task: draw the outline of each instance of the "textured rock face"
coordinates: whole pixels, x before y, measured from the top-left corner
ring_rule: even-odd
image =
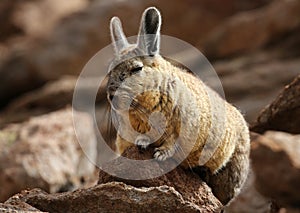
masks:
[[[284,206],[297,206],[299,209],[300,199],[299,195],[300,183],[300,135],[292,135],[288,133],[269,131],[262,136],[257,137],[252,143],[252,149],[251,156],[253,168],[256,175],[256,181],[257,189],[263,194],[268,197],[275,199],[276,202]]]
[[[299,134],[300,132],[300,119],[298,119],[300,116],[300,74],[294,81],[284,88],[284,89],[274,101],[260,113],[256,123],[253,125],[252,129],[253,131],[261,133],[267,130],[273,130],[284,131],[292,133]]]
[[[67,109],[50,114],[33,118],[27,122],[20,124],[11,125],[0,131],[0,181],[1,185],[0,192],[0,200],[3,201],[13,194],[17,193],[23,189],[39,187],[49,192],[66,191],[80,186],[80,180],[93,175],[95,168],[87,159],[82,151],[75,134],[73,127],[72,113],[71,109]],[[87,114],[79,113],[76,117],[81,120],[82,130],[80,134],[85,143],[86,149],[90,151],[89,156],[96,158],[96,140],[94,134],[92,119]]]
[[[152,179],[139,181],[121,180],[104,172],[100,172],[98,185],[85,189],[80,189],[73,192],[69,192],[53,194],[48,194],[38,189],[23,192],[14,196],[6,201],[4,205],[15,205],[26,204],[42,211],[51,212],[72,212],[76,213],[87,212],[176,212],[220,212],[222,209],[222,204],[215,198],[210,189],[196,174],[190,171],[186,171],[180,168],[177,168],[169,173],[160,177]],[[132,166],[119,163],[121,162],[117,159],[103,166],[108,167],[116,174],[120,174],[120,172],[149,172],[148,168],[132,168]],[[135,146],[125,151],[125,155],[139,160],[151,158],[150,152],[141,153]],[[168,161],[161,164],[157,163],[154,169],[161,170],[161,166],[166,166],[173,162]]]
[[[119,178],[117,177],[130,176],[133,172],[136,177],[147,177],[150,172],[153,174],[159,174],[167,168],[171,168],[172,166],[176,166],[172,160],[168,160],[161,162],[156,162],[150,166],[151,165],[143,165],[142,167],[138,167],[129,162],[124,162],[122,159],[118,158],[103,166],[104,170],[108,169],[114,176],[105,173],[100,171],[98,184],[111,182],[112,181],[120,181],[138,187],[158,187],[164,185],[166,185],[173,188],[180,193],[184,200],[200,209],[204,210],[217,211],[221,207],[221,203],[212,193],[210,188],[201,179],[195,172],[185,170],[179,167],[165,174],[158,177],[144,180],[134,180]],[[152,159],[153,154],[152,150],[142,151],[144,152],[139,151],[137,147],[131,147],[123,153],[124,157],[137,160],[145,160]]]
[[[14,205],[21,202],[29,204],[42,211],[62,213],[67,212],[81,213],[88,212],[132,212],[136,213],[141,212],[188,212],[199,212],[200,210],[204,212],[220,212],[209,209],[205,209],[205,205],[200,209],[196,206],[186,202],[178,192],[171,187],[166,186],[143,188],[138,188],[126,185],[126,184],[118,182],[110,182],[112,183],[103,184],[92,187],[88,189],[83,189],[73,192],[57,194],[48,194],[40,190],[25,191],[9,199],[6,204],[14,203]]]
[[[11,213],[41,213],[43,212],[31,206],[30,205],[23,202],[16,202],[18,203],[6,204],[0,204],[0,212]]]

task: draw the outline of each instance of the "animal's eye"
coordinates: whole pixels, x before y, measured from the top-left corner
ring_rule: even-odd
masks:
[[[136,67],[130,70],[131,74],[134,74],[142,70],[143,68],[141,65],[140,67]]]

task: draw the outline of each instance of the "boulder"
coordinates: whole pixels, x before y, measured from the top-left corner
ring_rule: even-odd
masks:
[[[256,177],[256,186],[258,191],[264,195],[273,199],[281,206],[287,207],[290,206],[299,208],[300,200],[299,194],[300,184],[300,135],[293,135],[284,132],[268,131],[263,135],[259,136],[251,142],[251,154],[252,164]]]
[[[0,45],[0,68],[0,106],[6,105],[8,101],[23,93],[39,87],[48,81],[56,79],[63,75],[78,75],[84,66],[95,53],[110,43],[109,26],[109,19],[116,15],[122,19],[125,31],[128,36],[137,35],[141,13],[148,6],[157,6],[162,12],[164,23],[162,30],[163,34],[175,36],[197,46],[197,42],[227,17],[238,11],[252,9],[268,3],[271,0],[245,0],[243,5],[237,0],[226,0],[226,4],[221,0],[212,1],[204,0],[192,0],[188,1],[174,0],[171,9],[168,1],[148,1],[130,0],[113,2],[109,0],[96,1],[80,0],[64,3],[58,0],[42,0],[40,1],[6,1],[2,5],[11,4],[11,16],[4,16],[13,20],[14,25],[24,33],[23,37],[12,36],[6,44]],[[44,15],[47,10],[47,20],[40,22]],[[109,53],[103,61],[110,61]],[[197,28],[194,23],[201,23]]]
[[[4,201],[12,195],[19,192],[24,189],[38,187],[52,193],[54,192],[71,190],[80,187],[85,181],[94,175],[95,170],[95,166],[88,161],[79,144],[73,127],[72,110],[68,108],[63,110],[55,112],[38,117],[32,117],[29,121],[19,124],[9,125],[0,131],[0,181],[1,185],[0,192],[0,201]],[[96,160],[96,140],[93,127],[93,122],[90,116],[84,113],[79,112],[75,114],[80,121],[78,125],[82,125],[81,132],[77,132],[84,143],[82,145],[90,158]]]
[[[12,101],[0,112],[0,129],[4,127],[5,125],[16,122],[21,122],[33,116],[45,114],[64,108],[67,106],[72,105],[73,94],[78,79],[74,76],[63,76],[55,81],[50,81],[40,88],[26,93]],[[95,89],[95,86],[97,86],[97,81],[92,78],[81,79],[81,83],[79,87],[77,84],[77,90],[84,95],[89,95],[91,90]],[[97,94],[96,102],[97,102],[96,110],[102,110],[102,105],[106,105],[106,93],[105,86],[101,85]]]
[[[116,177],[100,171],[98,185],[85,189],[81,189],[71,192],[49,194],[39,189],[35,189],[30,191],[24,191],[14,196],[5,202],[5,205],[15,205],[19,203],[25,203],[33,207],[42,211],[53,212],[72,212],[76,213],[87,212],[176,212],[221,212],[222,208],[222,204],[215,198],[210,189],[195,173],[178,168],[160,177],[147,180],[122,180]],[[117,159],[102,166],[107,167],[113,167],[111,171],[114,171],[116,175],[126,172],[149,172],[149,169],[159,170],[163,167],[173,162],[167,161],[161,164],[159,163],[154,164],[154,168],[137,168],[133,171],[132,165],[120,164],[121,160]],[[126,150],[124,156],[129,156],[134,159],[149,159],[150,155],[150,151],[146,151],[142,152],[135,147]]]
[[[33,116],[44,114],[54,111],[58,110],[72,104],[72,100],[74,89],[76,82],[77,78],[70,76],[64,76],[56,81],[49,82],[39,89],[26,93],[20,97],[9,103],[7,107],[0,112],[0,128],[2,128],[6,125],[15,122],[21,122]]]
[[[86,189],[80,189],[73,192],[69,192],[57,194],[47,194],[46,192],[36,189],[29,191],[25,191],[9,199],[5,204],[13,203],[12,205],[17,204],[20,202],[29,204],[42,211],[49,212],[63,213],[68,212],[80,213],[89,212],[136,212],[192,212],[198,212],[201,210],[204,212],[221,212],[216,209],[204,209],[207,207],[202,205],[201,209],[184,200],[183,198],[174,188],[166,186],[144,188],[138,188],[119,182],[110,182],[112,183],[102,184]]]
[[[300,2],[297,0],[277,0],[264,7],[254,10],[239,13],[231,17],[231,18],[211,32],[203,42],[203,46],[204,54],[210,58],[223,58],[227,56],[231,56],[258,49],[275,40],[287,33],[298,28],[300,25]]]
[[[18,213],[41,213],[43,212],[31,206],[30,205],[23,202],[18,202],[14,204],[1,204],[0,202],[0,210],[1,212]]]
[[[300,75],[295,78],[293,82],[286,86],[272,103],[263,110],[258,117],[257,121],[252,125],[251,130],[259,133],[263,133],[267,130],[274,130],[283,131],[296,134],[300,134]]]
[[[278,96],[278,93],[299,74],[300,60],[297,58],[288,58],[282,59],[278,54],[278,50],[274,51],[262,51],[234,58],[230,60],[221,60],[214,63],[214,67],[222,83],[226,99],[228,101],[238,107],[242,112],[248,122],[253,124],[256,120],[258,115],[262,109]],[[258,119],[263,122],[262,118]],[[279,49],[281,47],[275,47]]]

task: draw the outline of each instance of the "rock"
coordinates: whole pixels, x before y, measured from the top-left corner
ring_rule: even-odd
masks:
[[[23,189],[38,187],[52,193],[59,191],[65,191],[79,187],[86,179],[94,175],[95,170],[95,166],[89,162],[82,150],[77,140],[73,127],[72,110],[70,108],[38,117],[32,118],[25,123],[10,125],[0,131],[0,180],[1,184],[0,193],[0,201],[3,201],[12,195],[19,192]],[[76,118],[80,120],[80,124],[76,125],[82,125],[82,132],[77,132],[85,143],[83,145],[88,155],[92,160],[96,158],[96,139],[94,134],[93,123],[91,118],[87,114],[78,112]]]
[[[204,54],[210,58],[221,58],[227,56],[237,55],[237,54],[261,48],[275,39],[287,33],[298,28],[300,24],[300,2],[297,0],[277,0],[266,6],[256,10],[239,13],[232,17],[225,23],[211,32],[203,42]],[[278,15],[280,12],[280,18]]]
[[[88,189],[82,189],[71,192],[56,194],[49,194],[37,189],[30,191],[25,191],[11,198],[6,202],[7,204],[14,203],[23,202],[27,203],[36,208],[43,211],[60,213],[69,212],[79,213],[88,212],[150,212],[198,212],[201,210],[195,206],[190,206],[174,188],[166,186],[143,188],[138,188],[118,182],[112,182],[110,183],[97,185]],[[211,212],[213,211],[207,210],[204,212]],[[202,207],[203,210],[206,207]]]
[[[252,143],[251,156],[253,169],[255,173],[257,190],[266,196],[272,198],[281,206],[287,207],[290,206],[299,207],[300,199],[299,195],[300,183],[300,135],[292,135],[288,133],[271,131],[267,131],[264,135],[257,137]]]
[[[80,189],[73,192],[69,192],[53,194],[48,194],[39,189],[35,189],[30,191],[24,191],[14,196],[5,202],[6,205],[18,204],[20,202],[30,205],[42,211],[55,212],[72,212],[76,213],[83,212],[173,212],[220,212],[222,208],[221,204],[213,195],[209,187],[194,173],[190,171],[186,171],[178,167],[169,173],[160,177],[147,180],[140,180],[136,181],[132,180],[121,180],[102,171],[100,172],[98,185],[85,189]],[[132,166],[123,164],[120,165],[120,160],[117,159],[104,165],[104,167],[114,167],[112,171],[117,173],[124,172],[132,172]],[[146,151],[141,154],[135,146],[125,151],[125,156],[129,156],[135,159],[149,159],[150,155],[150,151]],[[157,163],[154,169],[161,169],[161,165],[167,166],[172,161],[168,161],[161,164]],[[136,168],[134,172],[144,172],[148,169]]]
[[[67,3],[63,3],[56,0],[53,1],[49,0],[42,0],[37,2],[30,0],[25,2],[16,0],[5,0],[0,2],[0,19],[6,24],[3,26],[1,26],[1,33],[0,38],[2,42],[5,39],[10,39],[17,36],[28,37],[32,37],[47,36],[53,27],[57,25],[59,21],[60,21],[67,16],[75,12],[82,10],[87,5],[88,1],[86,0],[75,0],[71,2]],[[47,8],[47,19],[42,22],[38,21],[44,18],[45,14],[45,8]]]
[[[30,0],[28,1],[15,3],[15,10],[12,15],[13,15],[12,19],[16,26],[19,26],[26,35],[28,37],[45,37],[52,32],[55,27],[65,18],[77,12],[84,10],[88,5],[88,0],[74,0],[71,2],[62,2],[58,0],[42,0],[37,2]],[[47,19],[44,19],[45,15],[45,11],[47,15]],[[43,19],[43,22],[39,21],[39,20]]]
[[[300,75],[295,78],[293,82],[286,86],[284,89],[274,101],[260,113],[256,122],[252,125],[251,130],[260,133],[262,133],[267,130],[275,130],[288,132],[296,134],[300,134]]]
[[[272,204],[269,198],[267,198],[263,196],[259,193],[255,187],[255,178],[253,172],[251,171],[247,180],[241,192],[236,198],[233,202],[230,203],[228,207],[225,208],[225,212],[232,213],[254,213],[252,212],[259,213],[272,213]]]
[[[38,2],[34,1],[17,1],[13,6],[21,9],[13,9],[12,14],[15,14],[14,22],[26,35],[18,39],[14,37],[8,42],[4,44],[1,52],[5,52],[4,56],[0,55],[0,72],[2,77],[0,80],[0,106],[6,105],[9,100],[16,97],[25,92],[38,88],[48,81],[57,79],[63,75],[78,75],[81,71],[83,67],[95,53],[110,43],[109,26],[109,19],[117,14],[123,21],[125,31],[128,36],[137,34],[141,13],[148,6],[156,6],[162,11],[164,22],[162,32],[163,34],[175,36],[188,42],[195,45],[209,32],[227,17],[240,10],[245,10],[255,8],[268,3],[271,0],[255,0],[257,1],[245,0],[243,5],[237,0],[226,0],[226,4],[219,5],[221,1],[195,0],[186,1],[174,0],[171,9],[169,3],[164,1],[154,2],[150,0],[145,1],[131,0],[112,2],[108,0],[97,1],[77,0],[63,4],[60,0],[42,0]],[[47,8],[47,19],[43,22],[38,22],[45,14],[45,8]],[[110,58],[109,54],[104,60],[109,62]],[[199,26],[195,27],[194,23],[201,23]],[[189,13],[185,13],[188,9]]]
[[[15,122],[21,122],[33,116],[41,115],[61,109],[67,106],[72,104],[73,95],[75,86],[78,79],[74,76],[63,76],[57,80],[48,82],[44,86],[40,88],[27,93],[17,98],[9,103],[0,113],[0,128],[2,128],[7,124]],[[89,92],[97,86],[97,82],[92,78],[87,78],[80,81],[82,86],[78,86],[78,90],[84,94],[89,95]],[[102,107],[102,105],[106,103],[106,91],[103,85],[99,89],[96,100],[97,104],[96,110]]]
[[[234,58],[230,60],[225,60],[216,62],[213,64],[221,80],[226,99],[231,103],[238,107],[245,115],[246,120],[250,123],[254,123],[260,111],[275,98],[285,85],[289,84],[299,73],[300,61],[298,58],[284,59],[280,58],[277,54],[277,52],[261,51],[244,56]],[[287,128],[283,129],[287,131]]]
[[[0,20],[6,20],[2,22],[1,28],[0,41],[4,41],[12,36],[16,36],[24,33],[22,29],[14,23],[12,16],[13,16],[13,12],[15,8],[16,2],[13,0],[4,0],[0,2]]]
[[[50,82],[38,90],[34,90],[25,94],[11,102],[7,107],[0,112],[0,128],[10,123],[15,122],[21,122],[31,117],[47,113],[53,111],[58,110],[72,104],[72,101],[74,89],[77,79],[71,76],[64,76],[56,81]]]
[[[278,211],[278,213],[300,213],[300,209],[288,208],[280,208]]]
[[[108,174],[100,170],[98,184],[105,184],[114,181],[121,181],[127,184],[137,187],[159,187],[165,185],[176,190],[182,197],[185,202],[199,210],[202,211],[218,212],[222,206],[220,202],[212,193],[210,188],[201,179],[196,173],[196,172],[185,170],[180,167],[176,167],[171,159],[161,162],[155,161],[152,165],[144,164],[140,166],[135,165],[131,162],[126,162],[121,159],[123,158],[117,158],[103,166],[105,172],[109,169],[112,175]],[[123,153],[123,157],[138,160],[147,160],[152,159],[153,154],[153,150],[139,151],[137,147],[130,147]],[[138,180],[134,180],[130,178],[132,173],[136,177],[151,177],[151,174],[159,175],[163,172],[163,175],[153,178]],[[175,169],[167,173],[164,173],[165,169],[175,167]],[[121,178],[125,176],[128,178]]]
[[[23,202],[18,202],[18,203],[13,205],[11,204],[1,204],[0,202],[0,210],[1,212],[18,213],[41,213],[43,212]]]

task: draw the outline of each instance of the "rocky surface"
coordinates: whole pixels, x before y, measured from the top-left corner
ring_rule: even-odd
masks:
[[[0,128],[5,126],[7,124],[17,122],[21,122],[31,117],[48,113],[63,108],[72,103],[72,99],[75,85],[77,80],[75,77],[69,76],[65,76],[60,79],[56,81],[50,82],[46,84],[41,88],[25,94],[19,98],[13,101],[4,109],[0,113]]]
[[[211,193],[209,188],[193,173],[178,168],[167,175],[147,181],[128,181],[100,172],[99,185],[73,192],[54,194],[47,194],[51,192],[71,190],[79,186],[84,179],[81,171],[86,171],[86,176],[95,177],[88,163],[83,159],[84,170],[75,165],[84,158],[78,146],[72,126],[70,109],[55,112],[72,104],[72,97],[77,76],[90,58],[99,50],[110,43],[109,30],[109,19],[116,14],[122,19],[125,33],[130,36],[136,34],[140,16],[145,7],[154,5],[159,7],[163,15],[162,33],[180,38],[202,50],[208,56],[220,78],[225,92],[226,99],[238,107],[252,125],[252,130],[261,134],[254,137],[251,156],[256,180],[252,175],[245,188],[238,198],[227,208],[224,212],[299,212],[297,186],[299,178],[297,136],[281,132],[268,132],[268,130],[282,131],[299,135],[299,77],[292,81],[300,72],[300,6],[298,0],[173,0],[171,7],[168,1],[148,1],[129,0],[112,2],[111,0],[75,0],[67,3],[56,0],[25,1],[13,0],[1,0],[0,5],[1,32],[0,37],[0,147],[0,201],[25,188],[39,187],[46,192],[39,190],[24,191],[0,205],[0,211],[20,211],[29,212],[40,211],[61,212],[72,211],[79,212],[94,211],[109,212],[113,209],[129,212],[154,208],[169,212],[174,210],[192,212],[201,210],[205,212],[220,211],[221,205]],[[107,121],[108,115],[104,85],[101,86],[96,103],[96,118],[101,134],[113,149],[115,130],[107,132],[110,126]],[[95,138],[91,121],[83,114],[78,113],[83,120],[82,134],[88,143],[88,149]],[[95,71],[82,90],[84,95],[88,95],[89,86],[95,84],[93,78],[100,66],[96,62]],[[121,163],[116,160],[107,165],[117,174],[122,174],[123,170],[115,166]],[[102,148],[97,146],[98,160],[108,158],[107,153],[103,153]],[[193,60],[193,55],[183,52],[184,60]],[[112,54],[108,54],[102,59],[108,62]],[[128,157],[140,156],[132,150]],[[144,172],[135,168],[126,172]],[[155,169],[160,172],[161,166],[156,164]],[[207,84],[215,85],[213,80]],[[58,160],[50,162],[49,158]],[[91,153],[97,152],[95,147]]]
[[[245,114],[248,122],[253,122],[259,110],[273,99],[281,88],[293,79],[299,72],[299,51],[297,47],[299,43],[298,15],[297,10],[298,1],[275,1],[267,0],[247,1],[226,0],[226,6],[219,7],[219,1],[209,1],[205,0],[197,1],[192,0],[188,2],[176,1],[170,11],[169,4],[163,1],[158,1],[154,3],[162,11],[164,18],[162,33],[180,38],[190,43],[200,49],[205,49],[204,44],[216,43],[216,38],[210,35],[223,26],[234,28],[233,30],[223,32],[223,38],[238,36],[231,43],[232,47],[236,46],[235,42],[245,45],[251,45],[251,42],[243,42],[244,36],[233,32],[239,31],[239,24],[230,25],[232,19],[239,23],[241,15],[246,20],[256,20],[258,10],[249,10],[259,7],[259,14],[263,14],[266,21],[280,28],[280,33],[276,36],[271,35],[259,46],[244,47],[245,55],[239,55],[229,60],[223,57],[222,60],[213,61],[213,65],[221,79],[227,99],[241,109]],[[8,42],[3,43],[4,48],[0,65],[0,72],[2,76],[0,80],[0,106],[6,105],[10,99],[38,87],[33,93],[38,93],[39,88],[50,80],[60,79],[62,75],[78,75],[89,59],[99,50],[110,43],[108,28],[109,19],[114,15],[118,15],[123,21],[125,31],[129,36],[136,34],[141,12],[148,5],[153,5],[152,1],[138,1],[134,0],[118,2],[117,8],[108,1],[93,1],[87,4],[85,0],[77,0],[68,7],[63,15],[57,8],[58,1],[51,1],[43,0],[41,4],[54,4],[50,7],[55,9],[58,17],[46,27],[48,34],[38,40],[30,35],[24,45],[16,41],[14,47]],[[282,26],[281,20],[274,18],[275,12],[279,7],[288,8],[289,12],[282,14],[285,20],[289,18],[296,21],[289,22],[289,27]],[[265,31],[269,29],[251,22],[249,26],[257,27],[257,31]],[[43,7],[35,6],[33,14],[40,14]],[[227,40],[220,40],[217,46],[228,45]],[[189,8],[191,4],[195,6],[187,15],[184,8]],[[260,50],[272,42],[272,49]],[[201,27],[195,28],[193,23],[197,23],[201,21]],[[31,1],[27,11],[33,10]],[[110,57],[108,56],[102,61],[109,61]],[[205,56],[214,57],[205,52]],[[61,100],[62,104],[57,105],[64,105],[65,100]],[[280,75],[283,71],[286,75]],[[210,40],[204,39],[208,36]],[[126,18],[130,14],[130,19]],[[38,29],[33,31],[42,31]]]
[[[252,130],[261,133],[267,130],[275,130],[284,131],[292,133],[300,133],[300,119],[296,119],[300,117],[300,74],[293,82],[286,86],[276,99],[267,107],[262,111],[258,117],[257,122],[252,126]]]
[[[49,194],[37,189],[29,191],[24,191],[20,194],[16,195],[4,203],[11,204],[25,203],[34,207],[42,211],[55,212],[142,212],[220,212],[222,208],[222,204],[215,198],[210,189],[195,173],[178,168],[165,175],[153,179],[133,181],[123,179],[121,183],[119,178],[110,175],[102,171],[100,172],[98,185],[87,189],[82,189],[71,192],[56,194]],[[125,172],[129,173],[134,172],[140,173],[163,169],[161,166],[167,166],[173,162],[169,161],[161,164],[157,162],[153,168],[137,168],[129,164],[120,164],[120,160],[117,159],[103,166],[109,167],[117,176],[119,172]],[[125,156],[129,156],[139,160],[152,158],[151,152],[141,153],[135,146],[125,151]]]
[[[11,204],[9,203],[17,204],[21,202],[27,203],[36,208],[48,212],[55,212],[57,213],[72,212],[76,213],[91,212],[154,212],[199,212],[200,209],[187,203],[178,192],[171,187],[166,186],[143,188],[138,188],[118,182],[110,182],[112,183],[103,184],[92,187],[93,188],[78,190],[73,192],[57,194],[48,194],[40,190],[25,191],[9,199],[5,204]],[[211,210],[207,210],[206,212],[211,212]]]
[[[258,113],[267,105],[273,101],[280,91],[294,79],[300,72],[300,59],[282,59],[282,54],[277,51],[273,51],[266,51],[256,52],[257,53],[238,57],[230,60],[215,61],[214,66],[221,80],[226,99],[231,103],[232,103],[240,109],[249,123],[254,123],[257,118]]]
[[[205,55],[209,57],[222,57],[239,54],[239,53],[246,52],[257,49],[266,45],[271,41],[300,26],[300,2],[297,0],[278,0],[273,2],[269,5],[256,10],[249,11],[238,14],[232,17],[226,22],[217,28],[207,36],[209,38],[203,42]]]
[[[299,183],[300,175],[300,135],[292,135],[288,133],[271,131],[267,131],[264,135],[257,137],[252,143],[252,149],[251,156],[253,169],[256,175],[256,184],[257,188],[262,194],[275,200],[280,206],[293,206],[299,208],[300,200],[299,194],[300,182]]]
[[[104,172],[100,172],[98,184],[114,181],[120,181],[138,187],[158,187],[164,185],[172,187],[182,195],[184,199],[201,209],[215,211],[221,206],[219,202],[212,193],[210,188],[204,183],[196,173],[192,171],[188,171],[176,166],[175,162],[171,159],[161,162],[156,161],[152,164],[142,164],[141,166],[132,162],[126,162],[121,158],[117,158],[103,166],[104,171],[110,171],[110,175]],[[148,160],[153,158],[153,150],[141,151],[136,147],[129,147],[123,154],[124,157],[136,160]],[[150,177],[152,174],[159,177],[145,179],[142,177]],[[172,167],[177,168],[168,172],[166,172]],[[133,178],[131,178],[131,174],[135,174]],[[161,172],[164,175],[160,175]],[[208,205],[212,203],[212,206]]]
[[[16,202],[18,203],[6,204],[0,204],[0,212],[11,213],[41,213],[43,212],[31,206],[30,205],[23,202]]]
[[[95,169],[94,165],[89,162],[82,150],[77,140],[73,127],[72,111],[71,108],[38,117],[32,118],[25,123],[10,125],[0,131],[0,181],[1,185],[0,192],[0,200],[3,201],[23,189],[38,187],[49,192],[65,191],[79,187],[85,179],[93,176]],[[86,113],[77,113],[77,119],[80,119],[80,125],[82,125],[82,132],[77,132],[85,143],[85,150],[90,150],[89,157],[96,157],[96,139],[94,135],[93,123],[91,118]]]
[[[31,1],[25,3],[21,2],[10,3],[9,1],[2,2],[4,8],[11,6],[11,12],[3,18],[17,20],[12,22],[11,27],[15,26],[26,35],[16,40],[14,36],[0,46],[2,49],[0,56],[0,72],[2,76],[0,83],[0,106],[6,105],[7,101],[25,92],[39,87],[48,81],[56,79],[63,75],[78,75],[86,63],[96,52],[110,43],[110,38],[108,30],[109,20],[112,16],[117,15],[124,20],[124,28],[128,36],[136,35],[138,28],[140,15],[145,7],[152,5],[158,6],[164,15],[164,19],[163,34],[175,36],[199,47],[198,42],[200,40],[226,18],[241,10],[247,10],[255,8],[270,2],[270,0],[257,0],[255,1],[245,0],[241,3],[236,0],[226,0],[226,6],[219,7],[220,1],[195,0],[183,1],[177,0],[173,2],[171,11],[169,3],[162,1],[140,1],[136,0],[118,1],[117,5],[112,4],[110,0],[96,1],[78,0],[65,4],[58,1],[43,0],[38,3]],[[41,16],[43,16],[45,6],[50,14],[46,23],[39,22]],[[201,22],[201,26],[195,28],[194,23]],[[10,90],[11,86],[15,89]],[[185,12],[189,9],[189,13]],[[183,30],[178,31],[179,28]]]

